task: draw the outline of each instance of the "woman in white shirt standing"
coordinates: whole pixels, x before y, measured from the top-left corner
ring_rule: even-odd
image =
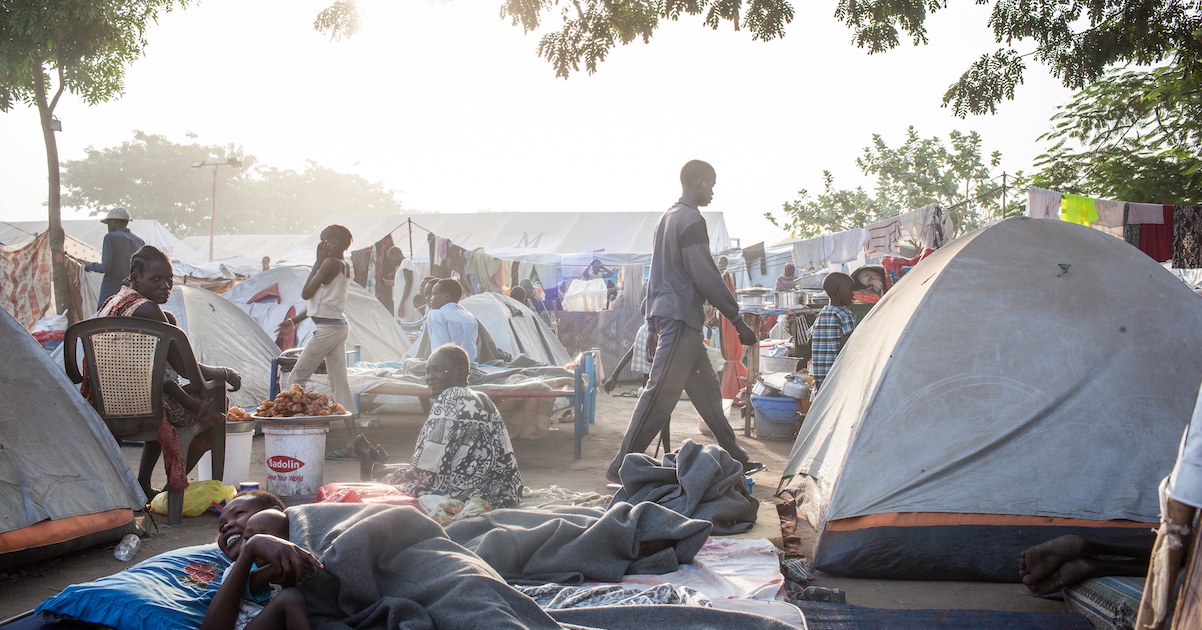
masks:
[[[292,382],[303,386],[324,360],[334,400],[353,414],[355,410],[348,379],[345,354],[348,326],[345,314],[351,268],[344,255],[352,241],[352,235],[346,227],[335,224],[327,227],[321,232],[315,262],[302,290],[302,297],[308,301],[307,309],[281,323],[279,332],[286,334],[307,317],[312,318],[316,327],[291,373]],[[353,450],[355,431],[354,418],[346,418],[346,445],[344,449],[334,451],[327,459],[356,459]]]

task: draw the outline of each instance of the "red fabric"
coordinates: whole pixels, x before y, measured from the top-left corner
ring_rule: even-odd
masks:
[[[319,488],[313,499],[313,503],[377,503],[390,505],[419,507],[418,500],[402,493],[395,486],[381,483],[330,483]]]
[[[48,233],[44,232],[25,245],[13,247],[0,245],[0,307],[7,311],[14,319],[27,329],[31,329],[51,305],[51,256]]]
[[[1147,254],[1158,262],[1168,262],[1173,256],[1173,233],[1174,211],[1175,205],[1163,205],[1164,224],[1144,224],[1140,226],[1140,240],[1139,249]]]
[[[920,261],[934,252],[934,249],[928,248],[916,257],[908,259],[890,255],[883,256],[880,262],[881,267],[885,269],[886,275],[887,288],[892,287],[900,278],[903,275],[901,271],[903,267],[911,267],[915,265]]]
[[[63,341],[66,332],[62,330],[51,330],[49,331],[41,331],[31,334],[38,342],[43,344],[56,341]]]
[[[882,297],[869,291],[854,291],[853,294],[854,301],[858,303],[869,304],[876,304]]]
[[[720,330],[720,341],[723,357],[726,361],[723,370],[721,386],[721,393],[723,398],[730,399],[736,398],[745,385],[748,374],[747,367],[741,363],[743,349],[734,326],[728,319],[722,316]],[[733,276],[728,274],[724,278],[729,289],[734,295]]]
[[[288,333],[278,333],[275,340],[276,345],[282,350],[286,350],[297,347],[297,327],[293,326]],[[295,306],[291,306],[286,315],[286,319],[290,319],[296,315],[296,311]]]
[[[257,303],[263,301],[269,301],[273,298],[276,303],[281,303],[281,297],[278,283],[269,286],[253,296],[247,303]]]

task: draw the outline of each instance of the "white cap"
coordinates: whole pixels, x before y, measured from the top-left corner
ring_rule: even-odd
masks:
[[[118,220],[131,221],[131,216],[127,209],[120,207],[115,207],[110,209],[106,217],[100,221],[107,224],[110,220]]]

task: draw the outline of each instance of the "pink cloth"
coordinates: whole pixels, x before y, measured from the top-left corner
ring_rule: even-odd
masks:
[[[1164,206],[1160,204],[1136,203],[1130,203],[1128,209],[1127,223],[1132,225],[1165,224],[1164,213]]]

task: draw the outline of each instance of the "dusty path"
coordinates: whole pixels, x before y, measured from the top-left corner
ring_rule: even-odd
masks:
[[[559,424],[537,441],[515,440],[515,449],[526,485],[531,488],[545,488],[555,485],[572,491],[589,491],[608,494],[604,472],[625,430],[636,399],[602,394],[598,398],[598,415],[590,434],[584,438],[582,460],[573,459],[572,424]],[[863,581],[821,577],[817,584],[845,588],[850,603],[883,607],[910,608],[981,608],[1005,610],[1064,610],[1062,603],[1030,597],[1021,585]],[[125,565],[112,558],[111,547],[94,549],[29,566],[8,574],[0,573],[0,620],[27,611],[66,586],[119,571]],[[215,538],[216,514],[185,519],[181,526],[167,527],[165,517],[158,517],[158,532],[145,540],[136,559],[144,559],[171,549],[210,542]],[[406,461],[411,453],[423,417],[415,415],[369,416],[380,425],[362,430],[372,442],[382,443],[396,461]],[[756,476],[755,496],[770,501],[793,442],[739,438],[754,459],[767,463],[769,470]],[[677,447],[686,437],[709,444],[713,440],[698,433],[696,412],[683,400],[673,416],[672,444]],[[324,482],[358,481],[358,462],[326,461]],[[264,437],[255,437],[252,449],[252,478],[265,482]],[[342,427],[333,427],[327,438],[327,445],[341,445],[345,437]],[[140,448],[123,447],[132,467],[137,465]],[[161,468],[153,484],[165,484]]]

